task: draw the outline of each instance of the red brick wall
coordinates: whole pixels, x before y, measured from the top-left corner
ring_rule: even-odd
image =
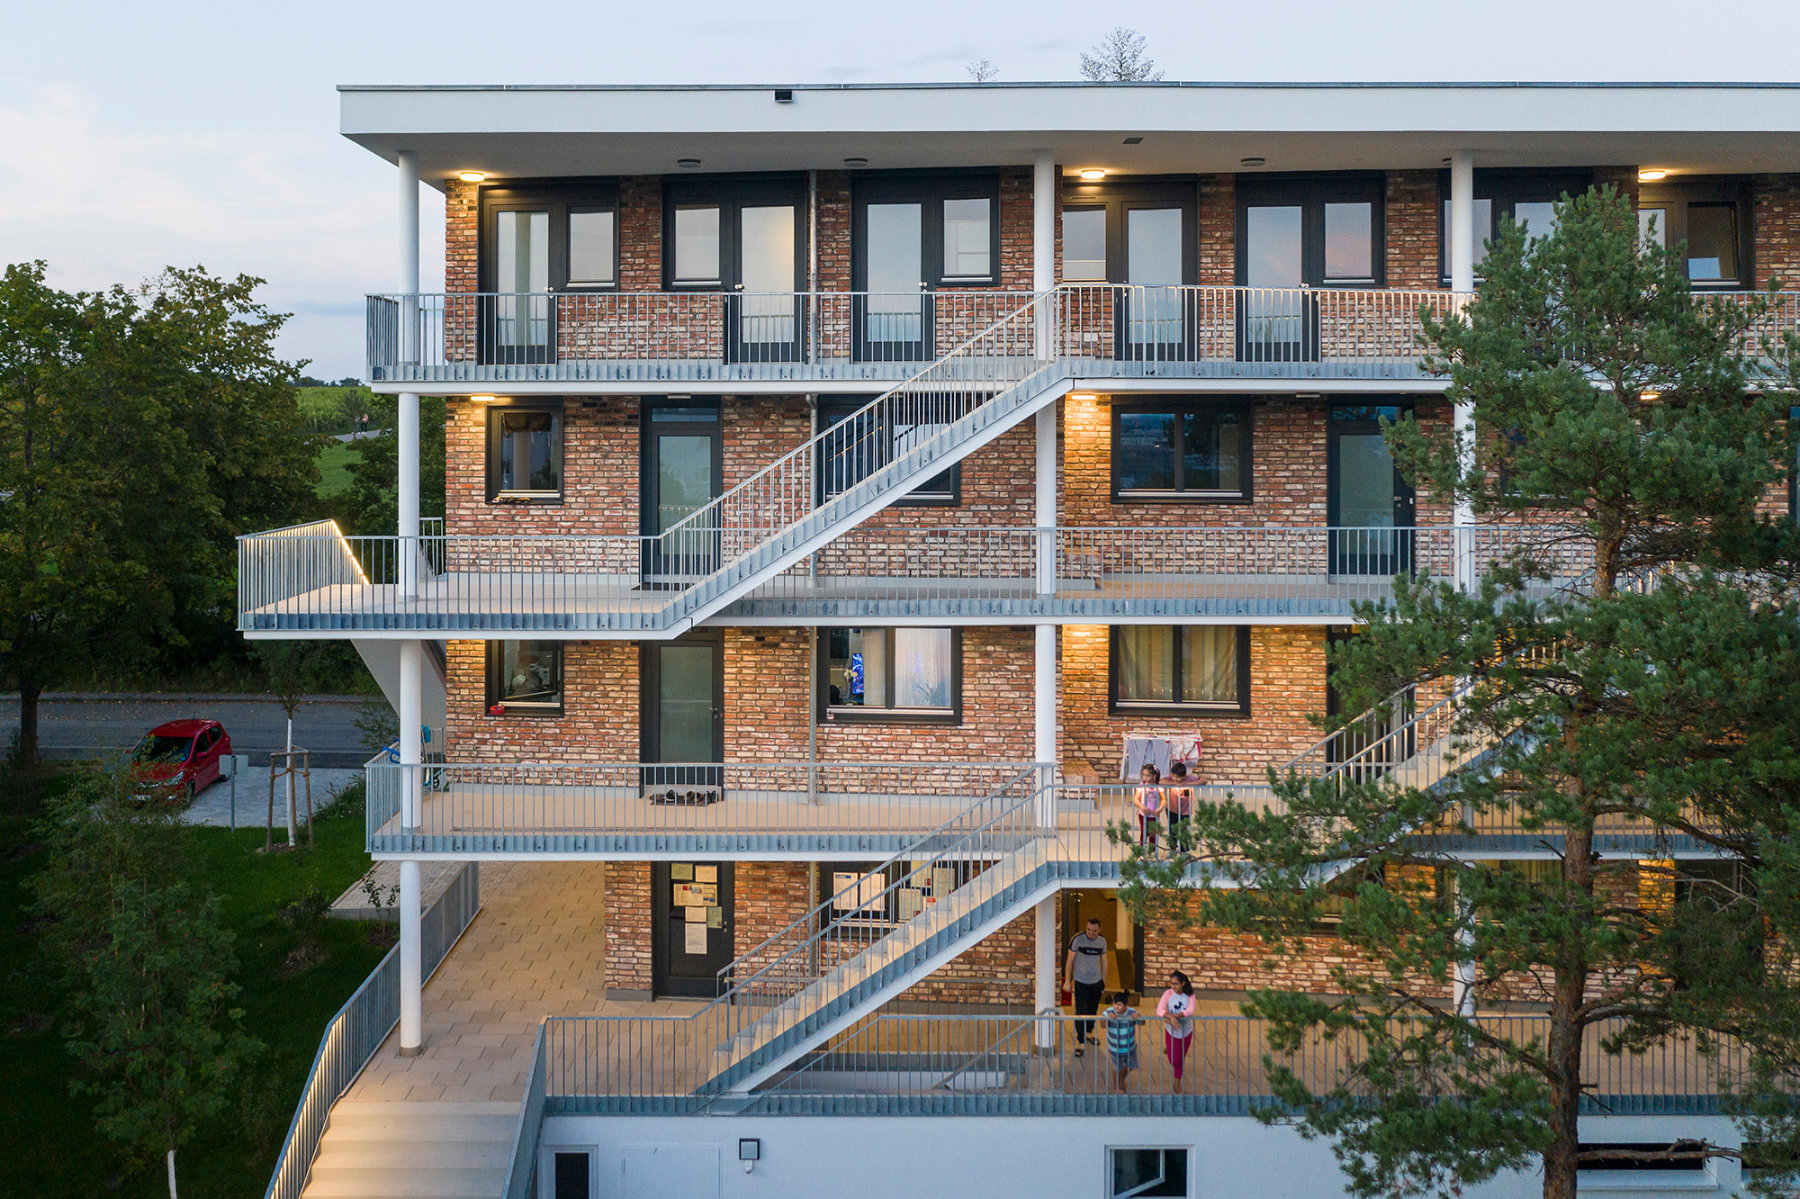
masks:
[[[1786,289],[1800,288],[1800,174],[1760,175],[1752,181],[1755,287],[1766,288],[1772,279],[1779,278]]]
[[[445,290],[450,293],[471,292],[477,290],[478,205],[479,185],[452,179],[447,182],[445,208]]]
[[[605,984],[608,989],[649,993],[653,987],[652,943],[651,866],[648,862],[610,862],[605,865],[604,894],[605,926]]]
[[[1247,718],[1185,718],[1143,714],[1109,713],[1108,630],[1105,626],[1068,626],[1061,629],[1062,695],[1060,748],[1061,760],[1084,759],[1094,767],[1103,783],[1117,780],[1125,731],[1136,728],[1191,730],[1202,740],[1203,756],[1196,776],[1202,782],[1262,783],[1266,767],[1281,765],[1317,741],[1320,735],[1306,719],[1325,710],[1325,628],[1306,626],[1254,626],[1250,633],[1251,715]]]
[[[1386,284],[1389,288],[1434,290],[1441,288],[1439,229],[1440,201],[1438,175],[1435,171],[1387,172],[1385,192],[1385,229]]]
[[[486,433],[490,405],[452,398],[447,405],[446,454],[446,531],[451,534],[504,536],[519,534],[636,534],[639,529],[639,402],[637,397],[597,396],[564,400],[564,501],[560,504],[493,504],[487,500]]]
[[[811,910],[815,902],[812,889],[813,865],[806,862],[773,862],[743,861],[735,864],[733,878],[734,954],[740,956],[759,945]]]
[[[1197,233],[1199,239],[1197,281],[1199,285],[1232,286],[1237,282],[1235,252],[1235,176],[1226,174],[1202,176],[1198,185]]]
[[[451,641],[447,643],[447,757],[455,762],[633,762],[639,759],[639,645],[624,641],[564,642],[565,709],[563,716],[487,715],[485,641]]]

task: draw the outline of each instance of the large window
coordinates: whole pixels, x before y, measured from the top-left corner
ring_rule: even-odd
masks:
[[[1194,400],[1115,401],[1112,407],[1112,495],[1115,502],[1153,500],[1243,501],[1251,496],[1251,445],[1249,408],[1244,403]]]
[[[954,723],[960,719],[960,631],[947,628],[834,628],[820,631],[820,696],[827,718],[836,719]]]
[[[780,305],[754,305],[758,319],[775,315],[788,316],[792,304],[784,298],[799,290],[804,274],[805,192],[803,179],[787,176],[721,177],[669,181],[665,188],[664,237],[664,271],[666,285],[678,289],[741,291],[751,295],[783,295]]]
[[[489,712],[495,714],[561,715],[563,710],[563,650],[561,641],[503,641],[488,642],[487,689]]]
[[[514,401],[487,405],[487,479],[489,501],[534,502],[556,502],[562,497],[562,404],[558,401]]]
[[[1249,710],[1249,630],[1247,626],[1165,626],[1131,625],[1114,627],[1112,638],[1112,705],[1115,710],[1190,710],[1198,714],[1247,715]]]
[[[1544,237],[1556,231],[1555,205],[1565,196],[1582,195],[1592,183],[1591,173],[1477,172],[1474,177],[1473,223],[1474,259],[1478,279],[1488,243],[1494,239],[1505,221],[1522,225],[1529,237]],[[1447,171],[1440,176],[1440,270],[1446,285],[1449,280],[1449,179]]]
[[[481,291],[503,293],[533,293],[614,288],[618,283],[618,200],[616,188],[607,182],[576,187],[484,188],[481,194],[483,241],[478,283]],[[511,310],[500,314],[506,320]]]
[[[856,290],[906,297],[925,287],[992,284],[998,279],[998,179],[991,172],[859,177],[855,182],[853,221],[853,272]]]
[[[1291,289],[1314,287],[1379,286],[1384,275],[1381,177],[1371,175],[1258,177],[1240,179],[1238,189],[1239,284],[1254,288]]]
[[[1638,206],[1640,237],[1666,247],[1684,243],[1687,277],[1696,287],[1725,290],[1745,287],[1751,279],[1749,222],[1744,218],[1749,206],[1742,185],[1732,180],[1684,180],[1643,187]]]
[[[883,414],[855,415],[868,405],[868,397],[834,397],[822,399],[819,406],[820,428],[836,430],[835,435],[825,441],[819,459],[819,495],[821,503],[843,493],[889,462],[910,451],[943,429],[951,419],[947,400],[941,421],[918,420],[902,424]],[[914,489],[894,506],[954,506],[959,500],[960,464],[956,464]],[[915,412],[922,418],[934,415],[927,404],[914,404]]]

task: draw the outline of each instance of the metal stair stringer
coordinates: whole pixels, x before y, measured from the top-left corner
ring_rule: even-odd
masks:
[[[645,639],[671,639],[685,633],[762,584],[827,545],[910,493],[912,489],[986,446],[1071,391],[1075,381],[1065,364],[1048,362],[908,452],[897,457],[846,490],[677,595],[664,610],[668,617],[657,627],[631,631],[631,637]]]

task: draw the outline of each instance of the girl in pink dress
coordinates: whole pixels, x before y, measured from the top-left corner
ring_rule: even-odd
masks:
[[[1138,821],[1139,843],[1155,849],[1158,843],[1158,832],[1164,801],[1164,792],[1161,783],[1160,773],[1154,764],[1145,764],[1140,771],[1140,785],[1135,789],[1133,799]]]
[[[1163,1024],[1166,1057],[1171,1068],[1173,1081],[1172,1089],[1175,1094],[1182,1093],[1185,1059],[1192,1040],[1194,1006],[1193,991],[1189,977],[1178,969],[1169,974],[1169,986],[1158,1001],[1156,1012]]]

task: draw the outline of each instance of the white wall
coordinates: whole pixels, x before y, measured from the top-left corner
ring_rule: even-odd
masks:
[[[906,1199],[945,1195],[1047,1199],[1103,1199],[1107,1146],[1191,1146],[1190,1194],[1197,1199],[1326,1199],[1344,1193],[1329,1145],[1305,1141],[1292,1129],[1266,1127],[1248,1117],[553,1117],[546,1120],[539,1145],[596,1149],[599,1196],[624,1195],[623,1170],[628,1151],[641,1170],[649,1146],[716,1146],[717,1184],[692,1182],[693,1151],[674,1154],[687,1180],[661,1190],[634,1177],[629,1199]],[[1608,1117],[1583,1120],[1586,1140],[1634,1142],[1700,1136],[1735,1145],[1731,1122],[1719,1117]],[[1657,1195],[1729,1195],[1739,1181],[1736,1162],[1721,1160],[1687,1187],[1666,1173],[1651,1184]],[[1510,1175],[1469,1191],[1469,1199],[1537,1199],[1542,1183],[1533,1175]],[[760,1138],[762,1158],[747,1175],[737,1159],[738,1137]],[[1604,1190],[1583,1184],[1584,1194],[1643,1194],[1642,1180],[1621,1178]]]

